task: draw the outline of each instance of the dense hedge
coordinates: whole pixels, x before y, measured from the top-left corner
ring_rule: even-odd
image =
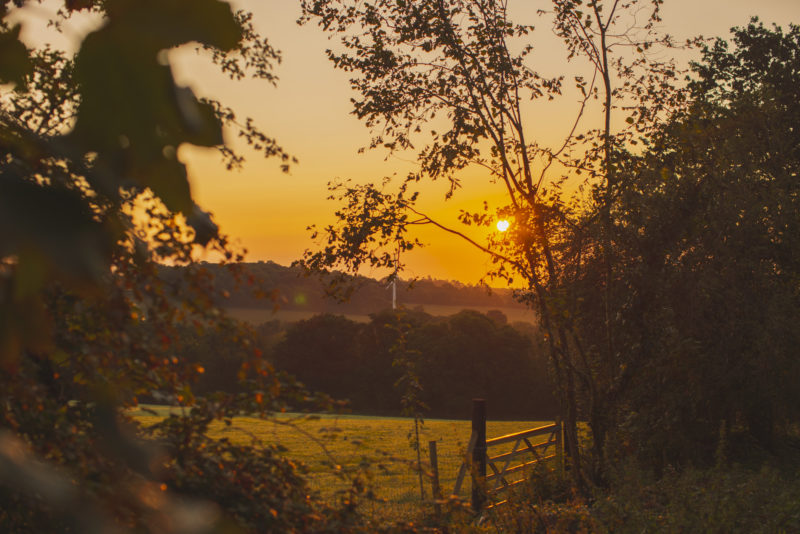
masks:
[[[277,368],[288,371],[311,388],[349,401],[353,410],[362,413],[398,414],[401,410],[400,395],[395,385],[403,370],[393,365],[397,356],[394,350],[402,331],[406,350],[413,360],[423,389],[421,399],[428,407],[430,416],[464,417],[469,415],[471,398],[487,398],[492,418],[535,417],[554,417],[556,410],[543,353],[537,350],[534,328],[529,328],[527,334],[503,322],[502,317],[494,315],[495,319],[475,311],[466,310],[449,317],[436,317],[420,312],[385,312],[373,315],[369,323],[358,323],[341,316],[321,315],[291,325],[272,353]]]
[[[337,399],[346,400],[351,411],[368,414],[400,415],[402,394],[395,385],[403,371],[394,364],[399,334],[403,331],[407,352],[411,356],[423,389],[421,399],[428,407],[427,416],[468,418],[472,398],[480,397],[488,399],[491,418],[553,418],[557,412],[544,353],[540,350],[538,329],[526,323],[507,324],[501,312],[482,313],[465,310],[450,317],[435,317],[419,311],[385,312],[373,315],[369,323],[359,323],[338,315],[322,314],[291,324],[270,321],[259,326],[258,349],[281,370],[293,375],[310,389],[328,394]],[[202,365],[206,370],[196,386],[199,392],[236,391],[238,370],[248,351],[225,341],[228,337],[221,331],[209,331],[188,341],[184,357]]]

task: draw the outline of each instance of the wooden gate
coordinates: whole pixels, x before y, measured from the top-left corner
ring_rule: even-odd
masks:
[[[472,433],[465,458],[459,470],[453,493],[458,495],[467,472],[471,470],[472,490],[472,506],[477,511],[487,506],[492,507],[504,503],[506,499],[498,500],[510,489],[525,482],[532,469],[546,461],[562,473],[564,467],[562,429],[560,424],[556,423],[526,430],[486,440],[485,400],[475,398],[473,405]],[[542,436],[546,436],[544,440],[538,439]]]

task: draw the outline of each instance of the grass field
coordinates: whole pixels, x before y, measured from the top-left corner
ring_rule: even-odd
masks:
[[[318,314],[319,312],[296,310],[286,310],[280,309],[276,311],[271,308],[242,308],[232,307],[226,309],[227,313],[235,319],[257,325],[268,321],[277,320],[288,322],[294,322],[306,319]],[[534,312],[528,309],[485,306],[469,306],[468,308],[484,313],[490,310],[501,310],[507,317],[509,322],[527,322],[532,324],[536,322],[536,316]],[[427,305],[421,305],[427,313],[436,316],[447,316],[455,314],[466,308],[465,306],[437,305]],[[356,314],[341,314],[351,320],[358,322],[369,322],[369,316]],[[412,308],[418,305],[410,304]]]
[[[417,472],[411,467],[416,455],[410,445],[409,433],[413,431],[412,419],[347,415],[322,415],[310,420],[298,415],[281,414],[273,421],[242,417],[236,419],[230,428],[220,424],[212,427],[212,437],[228,437],[232,442],[248,443],[255,437],[265,442],[281,444],[287,449],[285,454],[292,459],[303,463],[308,469],[312,487],[328,498],[333,498],[336,492],[347,488],[347,482],[336,476],[330,464],[331,457],[345,472],[367,464],[370,483],[380,501],[367,503],[365,513],[394,518],[414,518],[420,509],[420,492]],[[440,479],[445,495],[451,492],[470,437],[471,421],[430,419],[424,422],[421,439],[424,446],[423,459],[427,463],[428,454],[427,445],[432,439],[437,442]],[[549,422],[491,422],[487,422],[487,436],[495,437],[543,425]],[[151,407],[156,411],[155,415],[139,410],[133,414],[144,425],[152,424],[168,413],[169,408]],[[430,498],[430,481],[425,478],[426,497]],[[462,497],[469,493],[469,481],[462,488]],[[329,458],[322,446],[331,454]],[[504,450],[493,450],[498,454]]]

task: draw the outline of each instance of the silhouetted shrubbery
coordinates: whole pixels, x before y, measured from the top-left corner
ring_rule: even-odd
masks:
[[[405,311],[394,313],[388,311],[373,315],[369,323],[357,323],[341,316],[321,315],[288,326],[285,337],[273,350],[276,368],[288,371],[312,389],[327,393],[336,398],[350,399],[353,411],[365,413],[396,414],[400,412],[400,396],[394,385],[402,372],[393,367],[394,356],[391,350],[397,340],[399,328],[405,328],[407,349],[418,355],[416,365],[423,389],[422,399],[429,408],[428,415],[444,417],[465,417],[468,413],[471,398],[480,397],[488,399],[492,418],[549,418],[556,412],[545,361],[533,337],[479,312],[466,310],[449,317],[436,317],[420,312]]]

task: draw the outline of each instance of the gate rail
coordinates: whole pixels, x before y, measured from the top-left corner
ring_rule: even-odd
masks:
[[[473,399],[472,433],[464,460],[459,470],[453,491],[453,495],[458,495],[468,470],[471,472],[472,490],[472,508],[477,511],[487,506],[491,507],[503,504],[506,500],[497,500],[498,496],[516,486],[525,482],[527,473],[536,466],[545,462],[554,463],[557,470],[563,474],[564,458],[562,427],[558,422],[486,440],[486,430],[485,401],[481,399]],[[513,443],[510,450],[491,456],[490,448]],[[546,436],[546,440],[535,443],[533,437]],[[487,466],[490,471],[487,475]]]

